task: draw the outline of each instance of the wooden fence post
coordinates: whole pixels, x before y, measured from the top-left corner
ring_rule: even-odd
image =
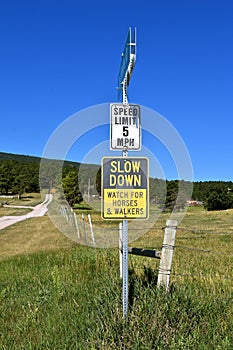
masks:
[[[159,268],[158,275],[157,287],[159,287],[164,286],[167,292],[169,288],[169,285],[170,275],[172,264],[172,260],[175,242],[176,235],[177,221],[175,220],[167,220],[166,222],[166,226],[165,230],[163,243],[162,247],[162,251]]]

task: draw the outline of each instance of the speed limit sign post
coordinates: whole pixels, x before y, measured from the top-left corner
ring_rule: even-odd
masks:
[[[110,104],[110,119],[111,117],[110,140],[111,140],[110,147],[111,150],[141,150],[141,111],[139,105],[131,104]]]

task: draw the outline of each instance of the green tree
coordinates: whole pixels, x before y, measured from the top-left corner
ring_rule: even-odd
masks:
[[[82,195],[79,188],[78,176],[78,172],[74,170],[72,171],[71,171],[63,178],[62,183],[63,189],[66,199],[71,206],[74,206],[74,204],[78,204],[79,203],[83,200]]]
[[[165,205],[166,210],[171,211],[173,210],[175,205],[178,192],[178,182],[177,180],[173,180],[171,181],[167,181],[167,192],[166,196]]]
[[[101,167],[100,167],[97,173],[96,178],[96,189],[99,195],[101,195]]]
[[[0,189],[1,193],[3,193],[7,194],[11,187],[12,171],[12,167],[9,161],[2,163],[0,167]]]
[[[233,198],[232,194],[225,191],[220,192],[215,190],[215,191],[210,192],[204,204],[205,208],[208,210],[223,210],[231,208],[233,208]]]

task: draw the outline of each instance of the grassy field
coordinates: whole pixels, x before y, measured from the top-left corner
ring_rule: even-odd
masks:
[[[126,323],[122,318],[121,281],[119,277],[119,256],[117,248],[107,249],[95,249],[79,245],[62,235],[52,224],[48,216],[27,220],[0,231],[0,349],[81,349],[149,349],[208,349],[232,350],[233,338],[233,319],[232,296],[233,278],[232,274],[233,264],[233,237],[233,210],[214,212],[206,212],[202,207],[190,208],[177,230],[176,247],[174,253],[170,293],[156,289],[159,260],[133,256],[129,256],[129,317]],[[131,246],[161,249],[164,224],[170,215],[163,213],[153,228]],[[96,212],[93,216],[94,227],[100,221]]]
[[[23,208],[14,208],[0,207],[0,217],[5,216],[18,216],[25,215],[30,212],[31,212],[31,209]]]
[[[0,202],[6,202],[10,205],[25,206],[34,206],[42,202],[42,197],[40,193],[31,193],[29,194],[22,195],[21,199],[15,198],[1,198],[0,196]]]

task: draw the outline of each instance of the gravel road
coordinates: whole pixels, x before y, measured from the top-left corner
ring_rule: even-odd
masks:
[[[51,202],[53,198],[53,194],[46,194],[45,199],[43,202],[38,205],[34,207],[26,207],[31,209],[33,210],[29,213],[25,215],[17,216],[6,216],[0,217],[0,230],[12,225],[18,222],[31,218],[44,216],[48,210],[48,206]],[[6,206],[4,207],[24,208],[25,208],[25,206]]]

